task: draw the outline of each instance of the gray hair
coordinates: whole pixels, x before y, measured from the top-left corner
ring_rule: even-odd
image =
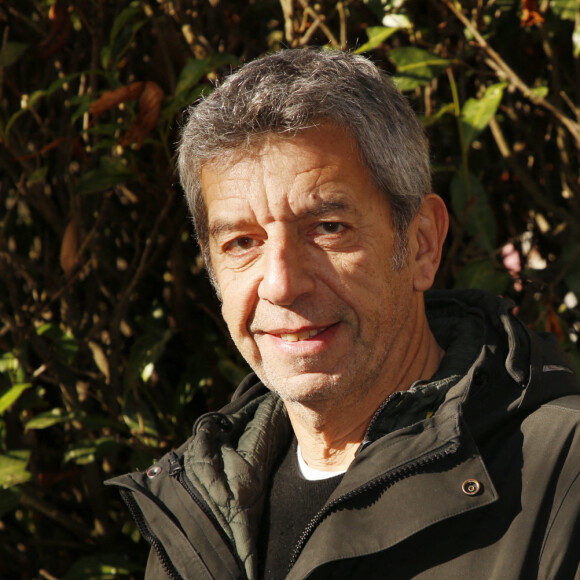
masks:
[[[209,254],[209,236],[206,209],[200,185],[200,171],[207,162],[252,150],[266,135],[271,133],[292,135],[323,122],[331,122],[347,131],[355,140],[361,160],[368,167],[372,181],[386,197],[390,205],[396,241],[393,267],[400,268],[406,263],[407,228],[431,187],[428,143],[422,126],[405,98],[390,79],[366,58],[347,52],[311,49],[292,49],[275,53],[248,63],[231,75],[207,97],[188,110],[189,116],[183,130],[179,148],[178,167],[181,180],[210,276],[215,285]]]

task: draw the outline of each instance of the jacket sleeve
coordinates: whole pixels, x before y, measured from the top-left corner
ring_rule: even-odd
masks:
[[[555,505],[553,509],[554,515],[548,531],[540,557],[539,571],[542,578],[569,579],[580,580],[580,472],[577,466],[578,454],[574,456],[575,472],[571,478],[571,482],[567,488],[560,505]]]

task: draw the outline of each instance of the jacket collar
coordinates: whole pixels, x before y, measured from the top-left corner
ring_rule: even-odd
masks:
[[[186,474],[214,515],[236,550],[249,578],[255,578],[257,573],[257,544],[258,528],[271,472],[280,452],[286,448],[292,433],[283,402],[274,393],[264,392],[262,385],[256,385],[230,406],[228,414],[218,413],[205,415],[197,422],[194,435],[184,453],[184,463]]]

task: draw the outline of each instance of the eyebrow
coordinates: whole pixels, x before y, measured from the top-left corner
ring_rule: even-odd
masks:
[[[237,222],[236,223],[224,220],[216,220],[209,229],[209,234],[211,238],[215,238],[223,234],[227,234],[232,232],[239,231],[241,223]]]
[[[339,199],[333,200],[321,200],[315,207],[305,210],[301,215],[313,217],[323,217],[335,211],[350,211],[356,215],[360,214],[359,210],[355,207]],[[239,231],[241,229],[243,229],[244,221],[238,222],[229,221],[226,219],[219,219],[212,223],[209,232],[210,237],[214,239],[221,235]]]
[[[322,217],[326,215],[335,211],[342,211],[349,210],[358,213],[356,209],[345,202],[340,200],[322,200],[316,207],[309,209],[304,212],[305,215],[316,217]]]

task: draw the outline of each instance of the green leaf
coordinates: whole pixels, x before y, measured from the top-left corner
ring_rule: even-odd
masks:
[[[115,42],[120,33],[126,28],[130,20],[142,12],[138,1],[132,1],[128,7],[121,11],[117,17],[116,17],[112,27],[109,38],[111,44]]]
[[[28,462],[31,454],[31,450],[13,450],[6,454],[0,454],[0,488],[5,489],[25,482],[31,480],[31,474],[26,468]]]
[[[545,98],[549,93],[549,88],[546,86],[540,86],[531,90],[531,92],[535,94],[538,98]]]
[[[147,366],[151,364],[155,365],[165,350],[167,343],[173,334],[171,330],[154,328],[144,335],[138,338],[131,349],[128,363],[127,382],[127,386],[131,385],[140,377]]]
[[[48,170],[48,166],[44,166],[39,168],[32,172],[27,181],[28,186],[38,183],[42,183],[45,181]]]
[[[6,140],[8,140],[9,134],[13,125],[20,116],[31,109],[42,99],[53,94],[65,85],[79,76],[85,73],[74,73],[58,79],[52,82],[48,89],[39,90],[32,93],[24,106],[18,111],[12,115],[6,126],[4,135]]]
[[[140,439],[147,445],[151,444],[155,445],[158,437],[159,433],[156,427],[153,415],[148,408],[141,404],[138,410],[134,405],[128,405],[127,410],[123,416],[123,420],[130,430],[132,434],[136,436]]]
[[[10,66],[18,61],[22,56],[28,48],[28,44],[17,42],[7,42],[2,48],[0,52],[0,67],[6,67]]]
[[[5,352],[0,355],[0,373],[5,373],[17,370],[19,366],[19,362],[17,358],[10,352]]]
[[[102,437],[95,440],[89,440],[87,439],[79,441],[76,446],[70,448],[63,454],[63,460],[66,462],[72,461],[78,465],[87,465],[94,462],[97,457],[105,456],[113,450],[119,447],[119,443],[112,437]]]
[[[0,374],[4,374],[8,375],[8,378],[12,384],[21,383],[25,382],[26,373],[21,365],[18,357],[13,352],[5,352],[0,355]]]
[[[125,165],[121,159],[103,156],[99,159],[99,168],[88,172],[82,175],[79,179],[76,185],[76,193],[82,195],[91,194],[105,191],[134,178],[134,173]]]
[[[209,59],[200,59],[196,60],[192,59],[188,59],[180,74],[175,91],[176,98],[182,96],[196,86],[199,82],[207,73],[211,71],[211,63]]]
[[[578,0],[550,0],[550,7],[553,13],[562,19],[567,20],[575,21],[577,12],[579,8]]]
[[[199,352],[194,352],[188,357],[186,366],[173,392],[173,396],[172,413],[174,417],[177,417],[184,407],[192,402],[196,394],[206,383],[207,377],[210,372],[207,368],[207,359]]]
[[[367,30],[368,41],[353,52],[358,54],[374,50],[393,34],[397,32],[398,28],[385,27],[381,26],[377,26],[373,27],[368,27]]]
[[[456,173],[452,179],[450,188],[453,212],[458,220],[463,225],[466,232],[476,240],[479,246],[491,254],[495,251],[496,247],[497,228],[495,218],[487,199],[487,194],[480,180],[471,173],[466,181],[462,173]]]
[[[55,324],[47,323],[37,329],[37,334],[46,338],[48,338],[55,347],[59,355],[66,359],[69,363],[73,361],[78,351],[79,346],[73,335],[68,331],[64,331]]]
[[[79,417],[79,415],[73,411],[69,412],[62,408],[56,408],[39,414],[27,422],[25,427],[25,431],[35,429],[39,430],[47,428],[57,424],[67,422],[75,419]]]
[[[141,400],[136,400],[135,395],[129,394],[125,399],[125,406],[122,418],[130,430],[132,435],[136,437],[145,445],[155,447],[159,445],[160,435],[156,425],[155,418],[151,410],[150,406]]]
[[[428,127],[434,124],[440,120],[445,114],[453,114],[455,108],[453,103],[448,103],[441,106],[439,110],[435,114],[431,115],[422,117],[421,120],[424,126]]]
[[[191,90],[195,88],[205,75],[225,65],[236,65],[239,61],[235,56],[227,54],[215,55],[205,59],[188,59],[180,73],[175,92],[175,97],[180,101],[186,100],[189,104],[192,99],[189,98]]]
[[[143,12],[137,1],[132,1],[128,7],[121,11],[114,21],[109,38],[109,44],[102,49],[101,56],[102,67],[106,70],[110,69],[113,64],[119,61],[131,45],[139,29],[147,23],[146,19],[131,24],[131,20]]]
[[[476,288],[485,290],[494,294],[503,294],[509,287],[512,281],[509,275],[505,270],[497,268],[490,260],[484,260],[466,264],[459,273],[454,284],[456,288]]]
[[[427,84],[452,64],[451,60],[441,58],[425,50],[414,47],[393,48],[389,53],[389,57],[397,67],[397,74],[393,76],[393,79],[401,91],[408,91]]]
[[[143,566],[132,563],[126,557],[119,554],[104,554],[84,557],[75,562],[62,578],[62,580],[113,580],[131,575],[135,576],[134,572],[139,572],[143,571]]]
[[[22,383],[20,384],[16,384],[8,388],[8,390],[0,396],[0,416],[7,410],[19,399],[23,392],[33,385],[30,383]]]
[[[470,98],[465,102],[463,107],[460,121],[462,129],[462,146],[466,150],[477,136],[486,128],[495,115],[503,96],[503,92],[508,83],[498,83],[487,87],[482,97],[479,99]]]

